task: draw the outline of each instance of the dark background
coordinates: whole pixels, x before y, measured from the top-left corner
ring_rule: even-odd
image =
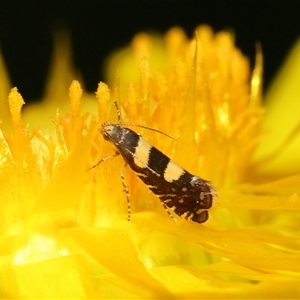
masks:
[[[158,1],[130,0],[68,1],[34,0],[0,0],[0,45],[13,86],[17,86],[26,102],[40,98],[42,94],[51,56],[53,44],[53,30],[60,24],[64,24],[71,34],[74,63],[82,72],[86,89],[90,92],[95,92],[99,81],[106,81],[101,67],[105,58],[111,51],[128,43],[137,32],[151,30],[158,31],[164,33],[172,26],[179,25],[185,30],[189,37],[193,36],[193,31],[197,25],[205,23],[213,27],[215,31],[226,29],[234,29],[236,37],[236,44],[251,60],[252,66],[255,53],[255,42],[260,41],[263,47],[264,59],[264,90],[269,85],[272,78],[278,69],[292,45],[300,35],[300,1],[282,0],[259,1],[229,0],[186,1],[180,0],[162,0]]]

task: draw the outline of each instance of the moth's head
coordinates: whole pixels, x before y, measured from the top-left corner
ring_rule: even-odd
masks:
[[[105,122],[101,124],[103,125],[99,128],[99,130],[102,134],[104,139],[108,141],[111,141],[111,137],[113,132],[114,126],[113,124],[112,126],[112,124],[108,122]]]
[[[121,137],[124,130],[121,125],[122,124],[117,123],[113,124],[114,123],[104,122],[100,128],[99,129],[99,130],[102,134],[105,140],[112,142],[114,144],[118,144],[119,140]]]

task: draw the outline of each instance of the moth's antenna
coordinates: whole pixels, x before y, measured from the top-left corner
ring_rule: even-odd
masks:
[[[114,104],[116,108],[117,112],[118,123],[121,123],[121,113],[117,103],[115,99]]]
[[[121,112],[115,99],[114,104],[115,105],[117,112],[117,116],[118,120],[117,124],[119,125],[132,126],[138,127],[153,131],[157,132],[166,136],[174,140],[177,140],[174,137],[168,134],[156,129],[147,127],[148,126],[138,125],[140,124],[125,123],[121,122]]]
[[[121,123],[122,125],[129,126],[133,126],[142,128],[153,131],[157,132],[166,136],[174,140],[175,140],[177,139],[172,136],[159,130],[153,128],[149,128],[149,127],[137,124],[125,123]]]

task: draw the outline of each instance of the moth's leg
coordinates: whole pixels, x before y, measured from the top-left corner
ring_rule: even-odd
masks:
[[[127,205],[128,221],[130,221],[130,211],[131,213],[130,207],[129,190],[126,184],[124,175],[127,164],[125,164],[120,174],[121,180],[123,187],[123,191],[125,192],[127,201]]]
[[[166,204],[162,201],[161,202],[164,208],[170,217],[173,221],[177,222],[177,220],[170,212],[170,208],[168,208]]]
[[[120,153],[116,151],[113,155],[108,156],[101,159],[98,163],[91,167],[91,169],[95,168],[96,167],[105,161],[109,159],[117,156],[121,154]]]

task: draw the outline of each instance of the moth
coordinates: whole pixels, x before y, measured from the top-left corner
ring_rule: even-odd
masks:
[[[118,115],[118,123],[103,122],[99,129],[105,140],[111,142],[117,150],[114,156],[121,155],[125,162],[125,167],[128,165],[137,175],[159,199],[170,216],[174,219],[171,213],[173,211],[177,215],[187,220],[199,223],[204,223],[209,217],[208,210],[212,205],[216,192],[210,182],[190,173],[170,159],[169,157],[143,139],[141,135],[130,129],[123,126],[137,126],[159,132],[165,134],[158,130],[139,125],[122,123],[119,110],[116,101],[115,104]],[[122,171],[121,175],[122,183],[127,197],[128,207],[128,220],[130,220],[130,209],[129,192],[124,180],[124,176]],[[97,165],[103,162],[106,159],[102,159]]]

